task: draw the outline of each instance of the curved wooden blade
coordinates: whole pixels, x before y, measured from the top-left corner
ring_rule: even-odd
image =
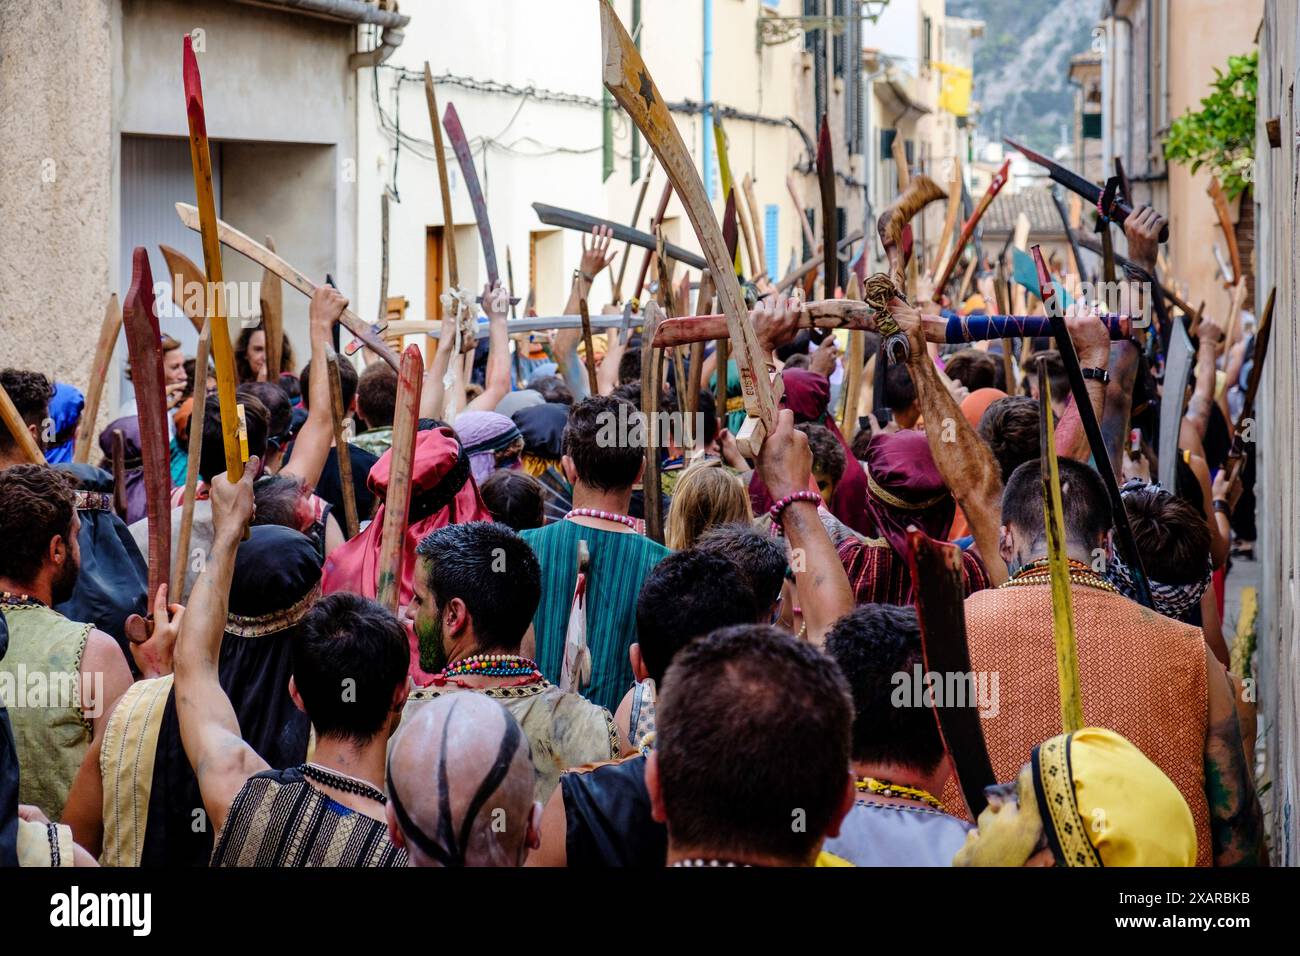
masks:
[[[337,353],[327,345],[326,350],[327,373],[330,396],[335,450],[339,470],[344,509],[343,533],[347,539],[354,538],[360,529],[352,473],[351,460],[343,428],[343,420],[345,416],[342,394],[340,359]]]
[[[651,225],[651,232],[645,232],[602,218],[537,202],[531,204],[541,222],[589,234],[593,227],[600,226],[610,229],[613,240],[621,241],[653,251],[658,246],[654,231],[664,216],[658,212]],[[666,254],[674,260],[696,268],[703,268],[706,264],[706,259],[684,248],[673,244],[665,244]],[[667,183],[659,207],[665,211],[672,192],[672,183]]]
[[[206,373],[209,359],[210,341],[210,327],[205,323],[199,337],[195,361],[195,382],[191,412],[186,477],[182,500],[182,513],[172,571],[172,583],[169,592],[169,601],[184,603],[187,598],[184,589],[193,521],[207,400]]]
[[[216,220],[216,230],[221,243],[269,270],[299,292],[310,298],[315,292],[317,285],[278,255],[223,221]],[[371,326],[350,309],[345,309],[339,320],[351,334],[362,341],[364,345],[395,369],[399,366],[398,356]],[[199,221],[196,208],[190,204],[176,203],[176,210],[183,224],[191,229],[199,230]],[[214,328],[214,353],[218,350]]]
[[[241,454],[239,417],[236,405],[236,378],[224,296],[224,282],[209,149],[199,70],[190,37],[187,33],[183,41],[183,74],[193,175],[197,201],[189,227],[200,232],[204,257],[207,298],[211,300],[205,304],[210,326],[222,425],[224,451],[229,481],[236,482],[242,477],[244,460]]]
[[[912,218],[931,202],[946,198],[946,193],[929,177],[922,173],[910,178],[907,186],[882,213],[877,222],[877,231],[890,266],[890,275],[896,289],[902,291],[904,287],[904,271],[907,258],[908,237],[904,233]]]
[[[964,224],[945,266],[935,284],[935,296],[942,294],[960,258],[962,250],[970,239],[984,214],[1007,181],[1008,177],[1010,158],[1004,162],[986,190],[972,214]]]
[[[1038,379],[1040,399],[1040,466],[1052,601],[1053,628],[1063,733],[1072,733],[1084,726],[1078,672],[1078,662],[1073,622],[1069,572],[1059,471],[1054,441],[1054,421],[1050,383],[1046,363],[1038,364]]]
[[[741,289],[706,192],[675,123],[646,66],[612,7],[603,0],[597,0],[601,18],[605,85],[628,114],[654,150],[683,203],[707,259],[728,324],[733,356],[738,363],[746,411],[762,425],[759,430],[751,429],[745,451],[756,452],[766,431],[775,423],[775,402],[773,388],[766,371],[765,358],[752,326]]]
[[[404,546],[411,492],[411,480],[423,374],[423,363],[419,346],[412,344],[403,352],[399,369],[388,487],[385,496],[376,597],[377,602],[397,614],[403,572]]]
[[[443,124],[453,147],[475,214],[483,250],[488,282],[492,286],[500,279],[487,207],[465,133],[453,104],[449,102],[443,113]]]
[[[455,247],[453,217],[441,123],[439,122],[436,95],[429,65],[427,60],[424,65],[424,84],[428,109],[433,135],[443,213],[443,244],[446,249],[448,272],[448,287],[454,289],[459,289],[459,281]]]
[[[167,265],[172,288],[172,298],[174,303],[196,327],[201,335],[206,321],[206,279],[203,271],[191,259],[172,247],[160,243],[159,248]]]
[[[94,443],[96,422],[104,385],[108,376],[109,365],[122,324],[122,314],[117,295],[112,293],[107,304],[92,364],[91,375],[86,392],[86,398],[75,444],[74,463],[87,463]]]
[[[964,592],[961,552],[956,546],[935,541],[913,527],[908,530],[909,549],[906,558],[913,581],[925,672],[938,675],[946,685],[948,677],[967,679],[966,686],[972,686],[975,676],[970,662],[964,613]],[[973,820],[977,819],[987,803],[984,791],[996,781],[981,727],[977,701],[968,697],[961,706],[950,700],[937,701],[933,708],[944,743],[952,762],[964,800]]]
[[[1229,286],[1238,282],[1243,277],[1242,263],[1226,195],[1217,177],[1212,177],[1207,191],[1212,200],[1228,249],[1232,272],[1230,280],[1224,283]]]
[[[839,279],[838,259],[836,254],[838,249],[838,240],[836,206],[836,187],[832,145],[827,114],[822,113],[816,162],[822,208],[822,229],[825,297],[833,299]]]
[[[283,291],[280,279],[271,270],[264,267],[260,288],[260,303],[265,346],[265,358],[266,378],[268,382],[278,383],[281,372],[283,335]],[[273,237],[267,234],[265,246],[270,252],[275,252]],[[385,204],[385,227],[387,209]]]
[[[148,524],[148,594],[151,602],[157,594],[159,586],[167,582],[171,567],[170,455],[161,335],[155,309],[153,282],[147,249],[137,246],[133,253],[133,271],[123,310],[123,319],[136,401]]]
[[[949,243],[956,225],[956,221],[962,207],[964,196],[963,182],[961,176],[960,158],[954,158],[953,174],[949,181],[948,204],[943,227],[933,262],[929,271],[929,277],[932,283],[936,280],[940,265],[945,259]]]

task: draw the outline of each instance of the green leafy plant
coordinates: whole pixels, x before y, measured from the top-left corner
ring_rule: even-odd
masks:
[[[1228,198],[1234,198],[1249,187],[1253,168],[1258,76],[1258,50],[1248,54],[1228,57],[1227,72],[1216,68],[1212,94],[1201,100],[1201,110],[1189,110],[1172,122],[1164,147],[1167,160],[1189,166],[1193,174],[1207,164],[1219,178]]]

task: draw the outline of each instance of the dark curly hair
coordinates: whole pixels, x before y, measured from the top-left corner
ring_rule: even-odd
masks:
[[[75,506],[74,487],[66,474],[43,465],[27,464],[12,466],[0,471],[0,540],[6,543],[0,550],[0,576],[15,582],[30,583],[43,563],[50,542],[56,535],[71,536]]]
[[[989,446],[998,462],[1004,486],[1013,471],[1022,463],[1039,457],[1039,403],[1028,396],[1009,396],[993,401],[984,412],[977,427],[978,434]]]
[[[55,394],[55,386],[43,373],[11,368],[0,370],[0,382],[24,422],[39,429],[48,416],[49,403]],[[11,452],[17,446],[7,428],[0,428],[0,451]]]

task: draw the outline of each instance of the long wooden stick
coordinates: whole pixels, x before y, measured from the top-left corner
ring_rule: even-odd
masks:
[[[818,245],[804,207],[800,199],[792,176],[787,175],[786,180],[787,189],[795,206],[796,215],[801,225],[806,244],[813,261],[821,261],[817,256]]]
[[[297,291],[309,298],[316,292],[317,284],[275,253],[224,221],[216,219],[214,229],[219,242],[272,272]],[[339,319],[341,324],[367,347],[396,370],[399,363],[398,356],[383,340],[379,332],[350,309],[345,309]],[[196,207],[178,202],[175,207],[179,218],[186,227],[196,231],[200,229],[200,221]],[[214,325],[214,360],[220,363],[219,348]]]
[[[394,422],[388,485],[385,497],[376,597],[376,601],[393,613],[397,613],[403,574],[404,544],[411,493],[411,481],[423,372],[423,361],[418,346],[411,344],[403,353],[401,359]]]
[[[648,161],[629,225],[634,229],[637,225],[655,166],[655,156],[652,152]],[[623,256],[613,284],[613,304],[621,303],[622,283],[624,279],[633,244],[627,242],[625,246]]]
[[[208,319],[211,333],[228,481],[236,482],[241,479],[244,467],[239,438],[239,418],[236,406],[236,379],[233,356],[227,321],[221,253],[212,177],[212,171],[199,69],[192,46],[191,36],[187,34],[183,42],[183,73],[192,165],[198,208],[193,207],[195,226],[201,234],[205,265]]]
[[[326,345],[326,357],[334,440],[342,490],[344,517],[343,530],[347,539],[355,537],[359,529],[359,524],[350,457],[343,427],[345,412],[343,405],[340,364],[341,360],[336,352]]]
[[[211,336],[210,327],[206,322],[199,336],[195,362],[195,376],[190,419],[186,479],[183,493],[181,521],[178,533],[177,549],[173,559],[171,586],[169,590],[169,600],[182,603],[185,596],[183,591],[190,546],[207,401],[207,371]]]
[[[282,368],[283,324],[283,290],[281,281],[270,269],[264,268],[260,288],[260,301],[265,348],[266,381],[279,384]],[[268,250],[275,252],[275,245],[272,237],[267,234],[265,243]]]
[[[1050,380],[1045,363],[1038,363],[1038,379],[1040,400],[1040,444],[1043,449],[1040,466],[1052,601],[1053,632],[1056,654],[1059,695],[1063,732],[1072,733],[1084,726],[1078,672],[1078,662],[1072,611],[1072,603],[1061,488],[1055,446]]]
[[[584,346],[584,363],[587,371],[590,395],[594,397],[599,394],[595,355],[593,342],[591,322],[586,298],[579,298],[579,308],[582,321],[582,335]]]
[[[748,172],[742,180],[742,189],[753,227],[754,243],[754,253],[757,260],[752,266],[755,281],[767,276],[765,241],[759,207],[756,200],[752,177]]]
[[[959,260],[963,249],[974,233],[976,226],[1007,181],[1010,161],[1009,157],[993,178],[969,219],[964,223],[955,245],[944,268],[935,283],[935,296],[941,296]]]
[[[943,227],[933,261],[929,270],[929,279],[933,283],[937,276],[939,267],[946,257],[948,247],[961,207],[962,189],[960,158],[955,158],[953,172],[949,185],[947,210]]]
[[[424,65],[424,84],[429,115],[432,128],[443,213],[443,245],[446,251],[449,289],[459,289],[459,282],[454,235],[453,217],[446,160],[443,142],[442,129],[430,66],[427,60]]]
[[[653,346],[653,331],[663,314],[657,303],[652,300],[646,303],[646,318],[641,340],[641,407],[645,422],[645,463],[642,477],[644,521],[647,537],[662,544],[664,530],[661,504],[660,439],[658,424],[661,392],[660,377],[663,351]]]
[[[74,463],[87,463],[94,443],[96,422],[104,385],[108,375],[109,365],[122,324],[122,314],[117,295],[111,294],[107,303],[95,352],[83,410],[74,449]]]

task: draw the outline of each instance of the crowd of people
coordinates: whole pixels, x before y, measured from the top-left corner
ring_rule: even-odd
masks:
[[[488,336],[467,376],[453,351],[454,319],[445,323],[421,390],[395,615],[382,605],[386,495],[394,474],[398,377],[384,361],[339,362],[346,446],[337,448],[325,356],[346,299],[325,285],[310,300],[310,357],[300,370],[285,339],[280,370],[268,371],[264,330],[244,328],[234,349],[249,456],[241,479],[228,478],[218,402],[192,421],[194,395],[216,384],[172,339],[162,339],[171,449],[173,556],[182,590],[148,592],[149,517],[134,401],[101,432],[102,467],[69,463],[81,397],[35,370],[3,369],[0,381],[47,462],[26,462],[17,435],[0,436],[0,800],[0,865],[49,866],[1215,866],[1266,862],[1262,816],[1254,780],[1254,708],[1232,666],[1222,620],[1226,565],[1250,557],[1252,500],[1229,480],[1228,441],[1249,341],[1221,350],[1222,329],[1204,318],[1174,488],[1155,485],[1156,370],[1141,366],[1125,416],[1146,441],[1125,442],[1123,500],[1152,584],[1154,610],[1137,603],[1133,571],[1115,554],[1111,497],[1096,470],[1059,355],[1047,341],[936,348],[923,341],[918,317],[941,312],[926,294],[891,307],[912,345],[906,361],[867,366],[881,380],[869,415],[840,408],[845,356],[800,325],[799,301],[762,288],[750,318],[782,388],[781,406],[756,458],[743,455],[734,436],[744,415],[735,356],[723,368],[709,343],[699,378],[668,366],[659,409],[695,413],[692,426],[649,448],[610,424],[637,421],[643,398],[639,340],[612,330],[588,356],[576,329],[510,338],[504,290],[484,288]],[[922,683],[923,639],[908,532],[960,547],[966,637],[987,752],[998,782],[973,820],[958,785],[964,755],[949,752]],[[1051,386],[1084,727],[1063,734],[1040,460],[1040,364]],[[1065,318],[1097,419],[1105,418],[1112,343],[1094,308],[1075,304]],[[609,236],[599,229],[585,247],[565,314],[573,314],[611,258]],[[178,554],[190,431],[203,431],[189,550]],[[1129,260],[1153,270],[1160,217],[1143,212],[1127,224]],[[646,532],[655,494],[663,520],[662,543]],[[349,538],[344,514],[350,497],[361,525]],[[979,314],[979,295],[947,314]],[[112,473],[113,442],[125,444],[125,462]],[[648,454],[662,477],[644,481]]]

